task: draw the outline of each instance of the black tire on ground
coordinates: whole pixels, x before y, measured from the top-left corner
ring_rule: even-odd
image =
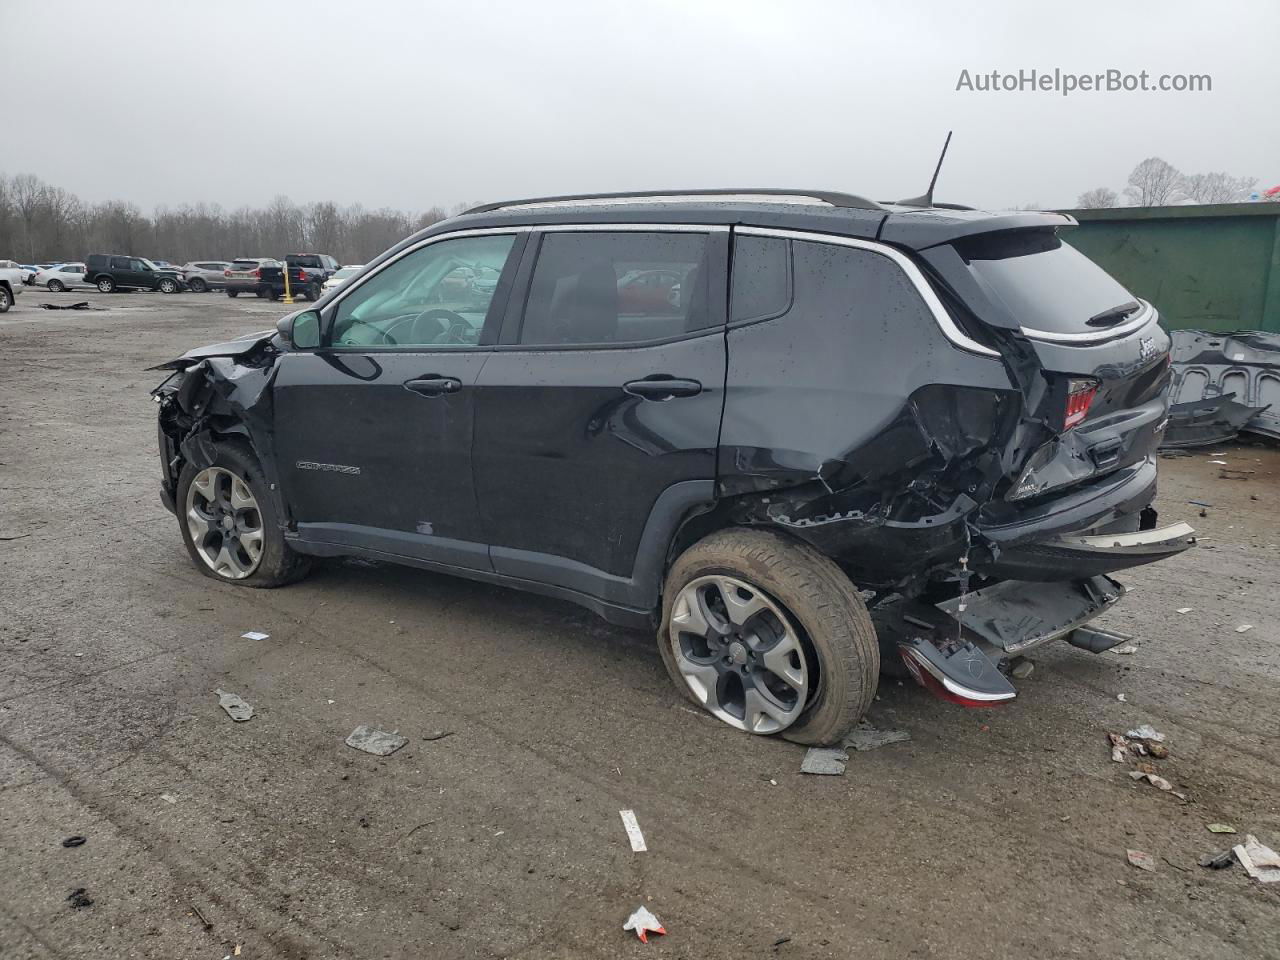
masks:
[[[269,295],[267,289],[263,286],[258,286],[255,291],[257,298],[265,298]]]
[[[240,291],[228,288],[226,290],[226,295],[233,298],[237,297],[239,292]]]
[[[321,296],[321,287],[316,284],[309,284],[306,289],[306,293],[307,297],[310,301],[315,302],[319,300]]]
[[[52,279],[47,284],[47,288],[52,292],[62,292],[66,290],[65,285],[60,280]]]
[[[254,588],[273,588],[297,581],[310,571],[311,559],[292,550],[284,540],[268,487],[256,458],[246,444],[234,441],[224,441],[216,444],[216,454],[211,465],[225,468],[247,484],[259,508],[264,539],[263,550],[258,567],[244,579],[232,579],[219,575],[198,554],[184,518],[189,487],[200,471],[190,463],[185,464],[178,478],[175,501],[178,509],[178,521],[181,535],[192,562],[201,573],[219,582]]]
[[[159,281],[158,287],[159,291],[165,294],[174,294],[178,292],[179,286],[177,282],[172,279],[166,278]]]
[[[207,291],[208,286],[205,280],[199,277],[196,277],[189,281],[189,287],[192,292],[201,293]]]
[[[13,301],[13,296],[7,286],[0,286],[0,313],[4,313],[8,311],[12,305]]]
[[[116,289],[115,281],[110,277],[100,277],[95,284],[100,293],[108,294],[114,292]]]
[[[810,691],[807,705],[793,724],[780,732],[781,737],[804,745],[838,744],[869,708],[877,689],[880,661],[876,632],[857,588],[832,560],[800,541],[770,530],[737,528],[715,532],[687,549],[673,564],[665,582],[658,642],[664,665],[675,686],[692,702],[698,703],[679,671],[668,630],[673,603],[683,587],[698,577],[716,574],[731,576],[758,587],[784,609],[807,642],[810,676],[816,672],[817,682]]]

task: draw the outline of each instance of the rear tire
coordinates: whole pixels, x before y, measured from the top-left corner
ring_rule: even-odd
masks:
[[[95,284],[99,292],[106,294],[113,293],[116,289],[115,281],[110,277],[102,277],[97,280]]]
[[[47,287],[49,291],[57,293],[64,292],[66,289],[65,285],[60,281],[54,278],[47,283]]]
[[[192,292],[201,293],[205,292],[209,289],[206,281],[198,277],[192,279],[189,283],[189,287]]]
[[[731,691],[745,688],[743,680],[730,679],[704,698],[690,684],[713,668],[722,676],[745,661],[746,681],[756,685],[763,676],[784,693],[795,693],[778,679],[781,675],[767,660],[769,645],[760,643],[762,633],[746,628],[735,630],[720,593],[722,614],[708,611],[731,631],[720,636],[721,648],[698,640],[699,629],[690,627],[688,599],[710,584],[745,587],[740,596],[765,612],[747,615],[775,623],[772,634],[795,632],[805,657],[791,657],[790,675],[804,679],[803,704],[795,704],[780,730],[768,722],[750,732],[775,733],[798,744],[838,744],[869,708],[877,689],[880,659],[875,631],[859,592],[834,562],[808,545],[770,530],[735,528],[714,533],[690,547],[674,563],[666,579],[658,641],[663,663],[675,685],[688,699],[741,730],[753,721],[745,706],[739,720]],[[782,608],[781,631],[777,630],[774,608]],[[730,691],[721,704],[720,689]],[[763,713],[758,718],[767,722],[772,717]]]
[[[319,300],[321,296],[321,287],[315,284],[310,284],[306,289],[306,293],[307,297],[310,301],[315,302]]]
[[[258,286],[255,291],[257,297],[265,299],[268,295],[268,292],[264,286]]]
[[[11,307],[13,302],[13,298],[9,289],[4,286],[0,286],[0,314],[6,313]]]
[[[179,475],[175,499],[181,536],[193,563],[201,573],[217,581],[246,587],[267,588],[282,586],[302,578],[310,570],[310,558],[292,550],[285,541],[270,491],[256,458],[245,444],[233,441],[216,443],[213,463],[199,469],[187,462]],[[234,542],[227,542],[215,517],[235,514],[231,526],[237,530]],[[193,527],[201,540],[193,540]],[[256,555],[250,543],[258,544]]]
[[[226,295],[229,297],[234,298],[238,296],[239,291],[227,288]]]

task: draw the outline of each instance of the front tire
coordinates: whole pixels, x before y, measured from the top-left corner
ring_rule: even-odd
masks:
[[[870,706],[877,687],[880,661],[875,631],[859,592],[834,562],[806,544],[765,529],[731,529],[714,533],[690,547],[674,563],[664,586],[662,619],[658,639],[663,662],[676,687],[690,700],[736,728],[759,734],[776,734],[801,744],[838,744]]]
[[[65,285],[59,280],[54,279],[47,282],[47,287],[50,292],[58,293],[66,291]]]
[[[246,445],[234,442],[217,443],[212,463],[199,468],[187,462],[180,473],[175,497],[182,539],[196,568],[209,578],[246,587],[265,588],[280,586],[300,579],[310,568],[310,559],[292,550],[284,540],[269,489],[257,461]]]
[[[96,286],[99,291],[104,294],[109,294],[114,292],[116,288],[115,281],[109,277],[102,277],[96,281]]]
[[[174,294],[178,292],[179,287],[176,281],[167,278],[160,281],[158,287],[159,291],[165,294]]]
[[[11,307],[13,302],[13,298],[11,293],[7,287],[0,286],[0,314],[6,313]]]

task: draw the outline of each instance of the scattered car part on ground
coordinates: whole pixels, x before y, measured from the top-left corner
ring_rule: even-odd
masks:
[[[241,638],[256,641],[262,641],[268,639],[270,635],[266,633],[258,631],[247,631],[241,635]]]
[[[61,304],[43,303],[39,304],[40,308],[46,310],[71,310],[80,311],[93,310],[104,311],[109,308],[98,307],[92,306],[89,301],[81,301],[76,303],[66,304]]]
[[[1234,834],[1238,832],[1232,825],[1223,823],[1211,823],[1206,825],[1207,830],[1214,833],[1225,834]]]
[[[892,743],[903,742],[908,742],[912,739],[910,732],[905,730],[882,730],[877,728],[864,718],[845,737],[844,746],[859,751],[867,751],[879,748]]]
[[[65,838],[60,844],[65,848],[72,848],[84,845],[87,841],[87,838],[81,835],[76,835]]]
[[[1125,854],[1130,865],[1149,872],[1155,872],[1156,868],[1156,863],[1155,859],[1152,855],[1138,850],[1128,849]]]
[[[219,705],[234,722],[245,722],[251,719],[255,713],[253,707],[236,694],[219,689],[214,692],[219,698]]]
[[[845,749],[829,747],[810,747],[803,757],[800,769],[801,773],[816,775],[844,775],[849,757]]]
[[[1164,444],[1194,446],[1220,442],[1233,436],[1232,428],[1280,440],[1280,334],[1261,331],[1243,331],[1224,333],[1187,329],[1171,333],[1174,380],[1171,391],[1170,423]]]
[[[738,729],[814,745],[838,744],[872,703],[884,650],[931,692],[968,706],[988,706],[1017,696],[1006,674],[1021,651],[1058,637],[1095,654],[1130,639],[1085,625],[1124,594],[1110,573],[1175,555],[1195,542],[1185,523],[1157,530],[1155,451],[1169,403],[1168,344],[1155,313],[1058,237],[1075,222],[1065,215],[886,205],[845,194],[751,191],[561,198],[486,205],[406,239],[314,308],[283,317],[275,335],[200,348],[162,366],[173,373],[158,389],[163,501],[177,514],[190,557],[207,576],[248,586],[278,586],[304,575],[311,556],[355,555],[416,565],[574,600],[617,623],[656,630],[662,659],[676,687],[696,705]],[[898,605],[909,631],[878,636],[867,609]],[[992,625],[964,613],[965,596],[991,613]],[[1017,615],[1034,596],[1036,613],[1019,630]],[[583,484],[610,492],[584,498]]]
[[[395,732],[388,732],[377,729],[369,725],[361,724],[346,739],[346,744],[358,750],[378,756],[387,756],[397,751],[407,744],[409,740]]]

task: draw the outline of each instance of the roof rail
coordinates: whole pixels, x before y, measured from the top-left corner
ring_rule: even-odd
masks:
[[[884,206],[874,201],[857,195],[821,190],[765,188],[717,188],[711,189],[667,190],[553,196],[503,201],[481,205],[464,211],[464,215],[483,213],[514,207],[548,204],[568,204],[578,201],[589,202],[615,200],[675,200],[708,197],[802,197],[823,202],[835,207],[856,209],[883,210]]]

